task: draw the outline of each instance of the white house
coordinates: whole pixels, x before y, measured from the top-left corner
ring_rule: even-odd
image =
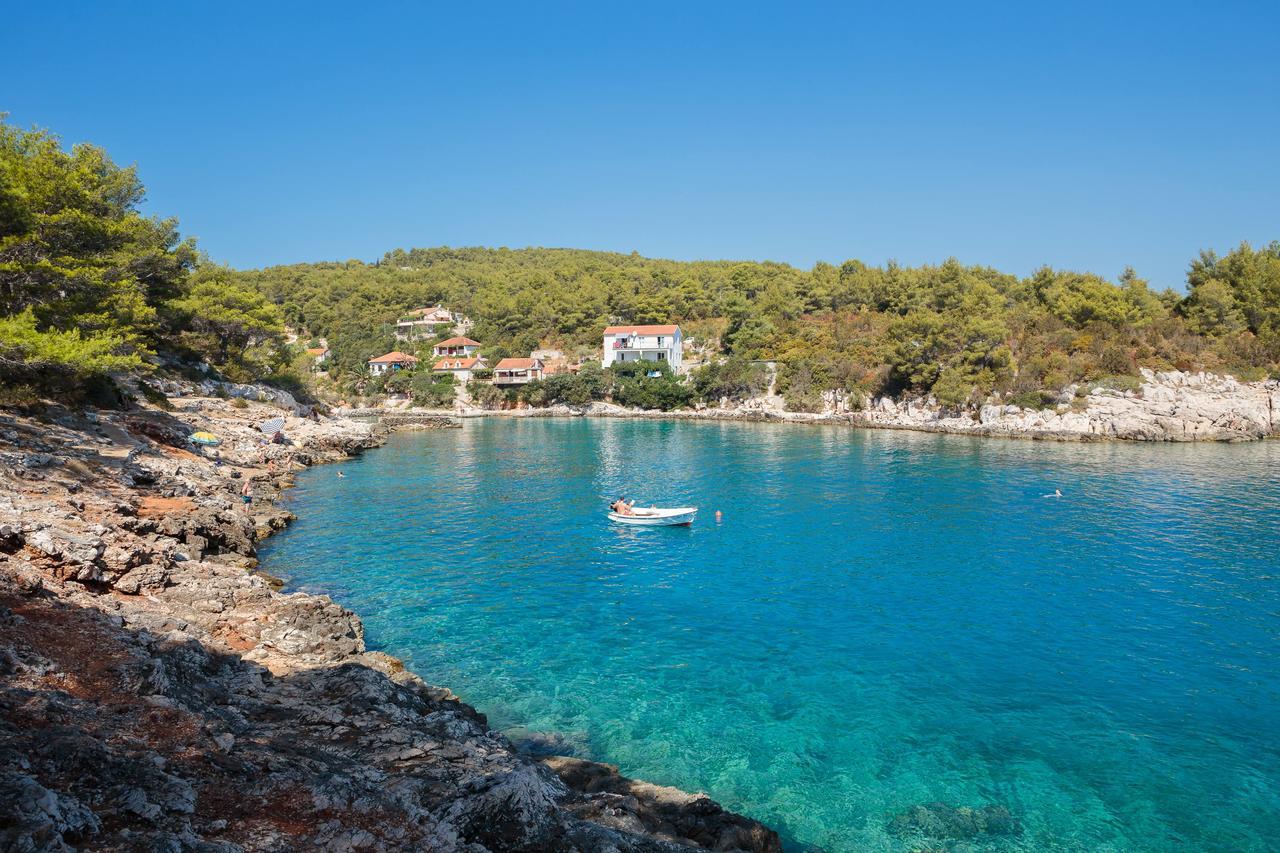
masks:
[[[370,374],[374,376],[380,376],[390,372],[406,369],[411,369],[417,365],[418,360],[415,356],[397,351],[393,351],[382,356],[370,359],[367,364]]]
[[[474,371],[483,369],[487,366],[483,356],[466,358],[460,357],[450,357],[442,358],[433,365],[433,372],[438,374],[451,373],[457,381],[464,384],[469,382],[473,375]]]
[[[679,371],[682,361],[682,337],[679,325],[633,325],[629,326],[609,326],[603,332],[603,366],[607,368],[616,362],[628,362],[642,360],[668,362],[674,371]]]
[[[544,379],[544,366],[540,359],[532,358],[504,358],[494,366],[492,383],[497,386],[523,385],[535,380]]]
[[[420,308],[412,311],[397,322],[394,334],[397,340],[413,340],[433,337],[440,326],[453,326],[457,321],[456,314],[438,305],[433,308]]]
[[[437,357],[453,356],[470,357],[475,355],[482,344],[467,337],[453,337],[436,344],[433,348],[433,354]]]

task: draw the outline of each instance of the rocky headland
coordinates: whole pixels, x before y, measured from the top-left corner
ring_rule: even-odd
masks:
[[[169,412],[145,405],[128,412],[78,413],[51,408],[38,416],[0,411],[0,849],[22,851],[83,849],[233,851],[349,850],[570,851],[780,850],[779,836],[757,822],[725,811],[708,798],[626,779],[612,767],[572,757],[526,755],[447,689],[431,686],[390,656],[365,650],[361,620],[325,596],[281,593],[279,581],[256,571],[255,543],[291,520],[274,502],[299,467],[342,459],[382,442],[380,428],[346,419],[301,419],[292,400],[241,385],[230,399],[189,395],[175,398]],[[256,425],[273,416],[289,416],[284,431],[293,444],[266,444]],[[214,431],[223,443],[203,451],[187,441],[193,430]]]
[[[463,418],[493,416],[524,417],[573,416],[721,421],[725,420],[841,424],[864,428],[895,429],[984,436],[1066,441],[1123,440],[1169,442],[1218,441],[1250,441],[1280,435],[1280,381],[1242,382],[1230,376],[1175,371],[1159,372],[1143,369],[1135,389],[1123,390],[1099,384],[1067,387],[1051,406],[1036,409],[989,403],[974,410],[943,407],[932,398],[896,399],[888,397],[869,399],[826,393],[822,412],[788,412],[781,397],[765,396],[741,402],[676,411],[638,410],[600,401],[581,408],[566,405],[494,411],[468,407],[448,414]],[[406,417],[411,410],[404,405],[362,410],[338,410],[347,415]]]

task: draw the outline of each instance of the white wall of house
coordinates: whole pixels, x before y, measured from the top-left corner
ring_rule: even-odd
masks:
[[[482,357],[477,363],[470,367],[455,367],[451,366],[443,367],[433,367],[433,373],[440,375],[451,373],[459,383],[465,384],[471,381],[476,370],[482,370],[488,366]],[[452,364],[451,360],[446,359],[446,364]]]
[[[408,363],[398,362],[369,362],[368,366],[371,376],[379,376],[406,368],[410,366]]]
[[[437,357],[453,356],[470,357],[474,355],[479,349],[479,345],[469,344],[464,345],[454,345],[446,346],[436,345],[433,349],[433,354]]]
[[[616,362],[626,362],[642,360],[668,362],[674,371],[679,371],[682,364],[682,334],[678,326],[673,334],[632,334],[624,332],[606,333],[603,338],[603,366],[606,368]]]

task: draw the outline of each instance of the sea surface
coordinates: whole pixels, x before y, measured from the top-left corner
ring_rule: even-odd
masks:
[[[697,791],[775,827],[793,850],[1271,851],[1280,843],[1280,442],[1228,445],[1065,444],[811,426],[602,420],[484,419],[455,430],[401,434],[358,460],[307,470],[288,499],[301,520],[263,547],[263,567],[298,589],[328,593],[364,617],[369,645],[401,657],[428,681],[450,687],[517,740],[552,741],[555,749],[617,764],[626,775]],[[692,528],[634,529],[608,523],[605,505],[624,494],[646,505],[697,505],[701,512]],[[984,833],[962,820],[893,820],[921,804],[1008,809],[1011,819]]]

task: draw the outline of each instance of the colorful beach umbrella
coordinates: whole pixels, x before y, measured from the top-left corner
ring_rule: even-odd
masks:
[[[277,417],[264,422],[259,425],[260,431],[265,434],[271,435],[282,430],[285,424],[285,419],[282,417]]]
[[[192,443],[209,446],[216,446],[221,443],[221,439],[214,434],[206,431],[200,431],[192,434],[189,439]]]

